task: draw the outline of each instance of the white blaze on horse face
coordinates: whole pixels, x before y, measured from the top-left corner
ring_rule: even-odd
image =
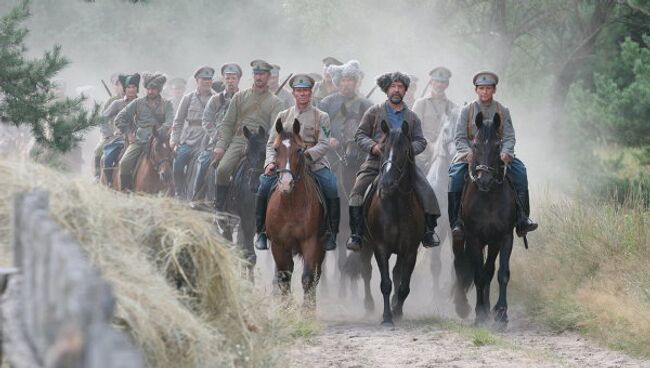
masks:
[[[386,165],[386,169],[385,171],[387,174],[390,170],[392,166],[393,153],[393,149],[392,146],[390,152],[389,150],[389,155],[388,160]]]
[[[290,191],[291,181],[292,183],[293,178],[291,174],[290,165],[290,160],[287,158],[285,166],[285,171],[280,174],[279,181],[279,189],[284,192]],[[288,152],[291,152],[290,147],[291,149],[291,143],[289,139],[282,140],[282,143],[286,148]]]

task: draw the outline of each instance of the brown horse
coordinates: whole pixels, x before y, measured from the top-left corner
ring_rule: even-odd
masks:
[[[294,266],[293,255],[297,254],[303,257],[304,268],[302,279],[304,294],[304,305],[308,311],[316,307],[316,289],[320,276],[325,252],[319,240],[319,225],[324,217],[318,197],[316,182],[310,174],[304,151],[305,145],[300,135],[300,122],[296,119],[293,124],[293,132],[285,131],[279,119],[274,126],[278,134],[274,142],[274,148],[277,152],[278,182],[276,190],[270,195],[266,215],[266,224],[267,234],[272,243],[271,250],[276,266],[276,281],[283,295],[290,294],[291,280]]]
[[[408,123],[403,121],[401,129],[390,129],[386,122],[382,121],[381,128],[384,133],[381,163],[376,190],[372,196],[367,213],[368,232],[364,240],[364,247],[372,247],[381,277],[381,290],[384,302],[383,320],[382,325],[393,325],[393,314],[397,319],[402,316],[403,303],[410,292],[410,281],[416,262],[418,248],[424,234],[424,216],[423,209],[416,195],[414,188],[416,177],[416,167],[413,154]],[[392,254],[396,254],[397,258],[393,273],[396,296],[391,311],[390,296],[392,287],[390,278],[389,261]]]

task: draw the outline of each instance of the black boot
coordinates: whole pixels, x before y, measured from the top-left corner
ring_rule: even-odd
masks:
[[[113,184],[113,170],[114,172],[115,168],[103,168],[103,171],[107,187],[112,188]]]
[[[440,242],[439,238],[435,232],[435,228],[437,225],[437,218],[440,216],[425,213],[425,221],[426,227],[424,236],[422,242],[423,247],[429,248],[439,246]]]
[[[215,209],[220,212],[224,212],[225,210],[227,195],[229,190],[229,186],[217,186],[216,188],[215,199]]]
[[[340,198],[334,198],[332,199],[325,199],[326,204],[327,208],[328,217],[325,222],[325,226],[324,239],[323,247],[325,251],[328,251],[336,249],[336,237],[338,233],[339,228],[340,216]]]
[[[350,226],[351,234],[346,245],[347,249],[354,251],[360,251],[362,243],[363,227],[363,206],[350,206],[349,209]]]
[[[517,202],[518,206],[517,215],[516,230],[517,236],[522,237],[526,235],[529,232],[536,230],[539,225],[529,218],[530,211],[529,198],[529,193],[526,189],[525,191],[517,192],[518,201]]]
[[[464,232],[462,220],[460,218],[460,212],[462,197],[462,192],[448,192],[448,213],[450,224],[452,231],[452,237],[456,240],[462,240],[464,237]]]
[[[267,236],[265,232],[265,218],[267,207],[267,196],[261,195],[258,193],[256,196],[255,214],[256,226],[256,231],[257,235],[255,243],[255,248],[259,250],[264,250],[268,249],[267,240]]]
[[[131,175],[121,175],[120,178],[120,188],[122,192],[131,192],[133,188],[132,177]]]

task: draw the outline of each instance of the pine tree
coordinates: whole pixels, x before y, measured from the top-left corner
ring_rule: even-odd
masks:
[[[66,152],[75,147],[82,138],[82,134],[90,128],[98,124],[98,108],[97,104],[91,113],[82,108],[85,98],[60,98],[51,93],[56,87],[53,78],[70,63],[62,56],[60,46],[54,46],[50,51],[46,51],[42,58],[30,60],[25,55],[27,48],[24,41],[29,31],[20,25],[30,16],[30,0],[24,0],[0,20],[0,115],[3,124],[28,125],[37,144],[50,150],[61,152]]]

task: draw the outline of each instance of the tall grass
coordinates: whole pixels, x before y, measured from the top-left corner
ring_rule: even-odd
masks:
[[[531,250],[514,257],[512,275],[514,294],[520,296],[532,317],[559,331],[574,330],[594,338],[613,348],[619,349],[638,356],[650,357],[650,211],[641,196],[629,195],[624,203],[613,200],[601,201],[583,198],[575,201],[565,200],[541,204],[540,229],[531,235]]]
[[[266,295],[261,295],[242,276],[242,261],[234,248],[216,235],[210,217],[192,210],[172,199],[135,195],[126,195],[80,180],[71,180],[66,175],[38,165],[0,160],[0,244],[5,251],[10,237],[9,220],[13,193],[38,188],[50,191],[50,212],[53,219],[80,242],[89,259],[112,285],[117,298],[114,324],[128,332],[145,354],[148,367],[270,367],[282,364],[284,358],[280,348],[289,341],[303,319],[296,312],[282,308]],[[5,263],[9,258],[5,252],[0,258]],[[179,279],[184,286],[179,290],[175,286]]]

